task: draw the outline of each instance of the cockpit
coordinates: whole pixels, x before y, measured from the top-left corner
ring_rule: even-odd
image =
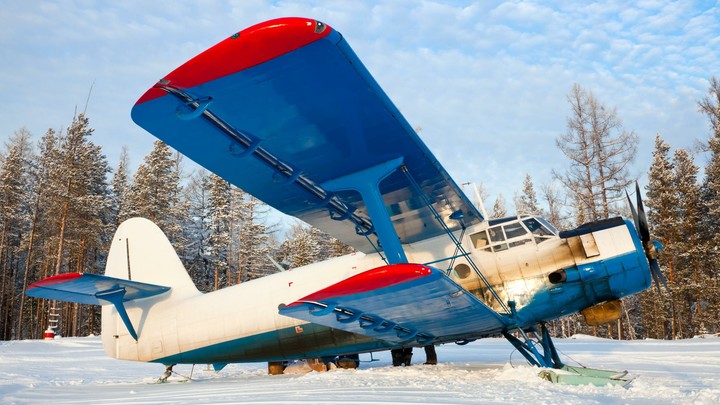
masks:
[[[509,217],[500,219],[490,220],[487,229],[474,233],[469,236],[474,248],[489,252],[499,252],[530,243],[538,244],[557,237],[558,231],[543,218],[524,215]]]

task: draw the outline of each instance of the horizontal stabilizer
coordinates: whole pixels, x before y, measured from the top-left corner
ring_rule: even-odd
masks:
[[[151,297],[170,291],[170,287],[156,285],[86,273],[70,273],[53,276],[33,283],[25,291],[26,295],[38,298],[43,298],[55,300],[97,305],[110,304],[114,305],[121,319],[132,337],[137,341],[138,335],[129,318],[124,303],[128,301]]]
[[[396,264],[369,270],[309,295],[280,309],[279,314],[399,344],[424,344],[453,340],[454,336],[467,335],[475,330],[479,336],[498,333],[508,325],[506,319],[488,307],[439,271],[420,264]]]
[[[54,276],[33,283],[26,290],[26,295],[34,297],[63,301],[99,305],[112,303],[112,299],[108,299],[107,295],[121,290],[125,291],[122,302],[151,297],[169,291],[170,287],[161,286],[99,275],[86,273],[68,273]]]

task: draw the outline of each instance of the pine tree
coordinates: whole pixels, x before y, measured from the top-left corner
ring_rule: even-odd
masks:
[[[276,272],[277,270],[267,257],[276,249],[271,243],[273,239],[269,236],[273,231],[272,227],[265,224],[269,207],[252,196],[237,188],[233,188],[233,233],[235,262],[237,270],[237,283],[257,278]]]
[[[711,304],[706,312],[709,317],[713,315],[716,321],[720,315],[720,298],[718,270],[720,266],[720,255],[717,250],[720,245],[720,80],[713,76],[710,80],[710,87],[706,95],[699,103],[699,109],[708,119],[710,125],[711,133],[707,146],[710,154],[709,161],[705,167],[704,179],[701,188],[701,203],[703,207],[703,218],[701,228],[701,238],[705,253],[702,257],[704,269],[709,273],[710,281],[708,286],[710,290],[706,296],[711,297]]]
[[[31,166],[30,186],[28,190],[28,201],[32,201],[32,207],[28,215],[28,219],[30,231],[24,234],[28,236],[24,244],[26,253],[25,272],[23,279],[23,288],[33,281],[50,276],[54,267],[52,252],[54,244],[54,228],[48,211],[50,205],[48,201],[52,194],[49,189],[51,168],[58,162],[59,146],[59,137],[54,129],[48,129],[38,144],[38,155],[34,158],[34,162]],[[46,319],[47,303],[45,299],[35,300],[30,299],[28,303],[29,309],[20,312],[18,332],[21,338],[27,337],[40,338],[46,326]],[[24,307],[25,296],[23,293],[21,303]]]
[[[209,225],[209,174],[202,169],[193,173],[187,186],[184,190],[184,199],[189,210],[188,216],[190,223],[184,230],[184,237],[188,242],[181,256],[190,275],[199,290],[206,292],[213,291],[213,277],[210,264],[212,257],[208,253],[209,249],[208,240],[210,232]]]
[[[113,218],[112,222],[116,227],[125,220],[128,219],[127,201],[130,188],[129,176],[128,172],[129,159],[127,147],[124,146],[122,149],[119,163],[113,175],[112,182],[112,193],[111,197],[112,205],[112,212]]]
[[[676,149],[673,160],[674,172],[673,185],[677,198],[676,217],[678,238],[673,249],[675,259],[676,277],[673,298],[679,319],[684,320],[682,327],[677,329],[681,337],[691,337],[698,333],[701,324],[706,322],[706,326],[714,326],[715,321],[706,317],[704,309],[707,305],[705,294],[706,287],[711,287],[711,280],[706,272],[701,259],[706,254],[706,250],[701,242],[699,225],[701,220],[700,190],[697,177],[699,169],[694,163],[690,154],[683,149]]]
[[[153,150],[145,157],[144,161],[138,168],[128,195],[128,201],[127,210],[128,216],[138,216],[146,218],[154,222],[164,231],[176,250],[182,250],[185,244],[182,225],[187,218],[187,205],[181,198],[182,193],[181,176],[178,159],[167,145],[160,141],[155,141]]]
[[[311,264],[317,261],[321,250],[319,238],[320,234],[317,230],[302,223],[296,223],[291,228],[288,239],[283,244],[282,249],[284,253],[285,262],[291,269]]]
[[[89,120],[82,113],[74,118],[66,133],[58,137],[58,147],[54,149],[49,157],[48,172],[48,219],[54,231],[55,248],[54,275],[69,271],[80,272],[97,272],[101,266],[97,261],[101,259],[96,252],[106,249],[107,237],[104,233],[109,217],[109,192],[106,177],[110,169],[100,147],[92,143],[90,138],[94,131],[89,125]],[[99,326],[96,322],[99,313],[98,309],[66,305],[62,325],[64,335],[73,336],[88,322],[94,326]]]
[[[669,156],[670,147],[657,133],[653,155],[653,160],[648,175],[647,195],[644,200],[651,229],[651,235],[665,246],[665,253],[660,258],[661,269],[664,268],[668,269],[668,283],[672,290],[675,280],[674,268],[675,264],[675,244],[678,238],[677,227],[678,219],[675,210],[678,205],[677,196],[674,189],[674,176]],[[653,337],[660,338],[674,336],[677,328],[679,319],[675,316],[674,303],[670,301],[670,310],[666,309],[666,298],[658,294],[654,287],[641,294],[641,301],[647,324],[644,329]]]
[[[232,251],[232,244],[230,232],[231,214],[231,187],[229,183],[215,174],[211,174],[209,180],[208,220],[209,222],[209,243],[212,259],[212,265],[214,269],[214,289],[216,290],[229,284],[229,272],[228,274],[230,256]]]
[[[507,216],[507,211],[505,207],[505,202],[504,198],[502,194],[498,194],[494,203],[490,217],[492,219],[502,218]]]
[[[530,174],[526,174],[523,184],[522,194],[516,203],[517,209],[517,213],[520,214],[541,215],[542,213],[538,203],[536,194]]]
[[[10,339],[13,333],[13,320],[18,294],[16,286],[19,270],[17,255],[18,255],[22,235],[23,219],[23,211],[26,207],[25,201],[29,158],[31,151],[29,139],[31,135],[24,127],[14,133],[14,135],[6,145],[7,151],[0,168],[0,218],[2,228],[0,232],[0,264],[2,271],[2,279],[0,289],[0,337],[4,340]]]

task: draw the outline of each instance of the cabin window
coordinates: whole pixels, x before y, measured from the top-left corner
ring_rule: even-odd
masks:
[[[470,235],[470,237],[473,247],[477,249],[481,249],[485,248],[489,245],[487,232],[483,230],[483,231]]]
[[[470,275],[472,270],[471,270],[470,266],[464,263],[459,263],[454,269],[455,273],[458,279],[467,279]]]
[[[493,246],[493,251],[497,252],[500,251],[507,250],[509,246],[505,243],[505,236],[501,226],[496,226],[488,229],[489,236]]]
[[[399,203],[396,203],[389,205],[387,208],[389,212],[390,215],[393,216],[398,215],[402,213],[402,210]]]

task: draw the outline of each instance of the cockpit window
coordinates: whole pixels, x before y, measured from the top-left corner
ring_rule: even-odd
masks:
[[[502,231],[500,226],[494,226],[496,227],[489,228],[488,231],[490,236],[490,240],[493,242],[500,242],[505,240],[505,237]]]
[[[503,226],[507,239],[511,239],[519,237],[527,234],[527,232],[520,223],[514,223]]]
[[[534,236],[536,243],[540,243],[556,235],[549,229],[545,226],[546,222],[535,218],[529,218],[522,221]]]
[[[548,229],[549,229],[554,236],[558,235],[558,230],[552,225],[543,218],[537,218],[538,221],[542,224]]]
[[[557,235],[555,228],[541,218],[525,216],[511,218],[504,218],[500,220],[494,220],[490,222],[492,226],[485,230],[469,235],[474,248],[483,250],[497,252],[518,246],[533,242],[540,243],[553,238]]]

